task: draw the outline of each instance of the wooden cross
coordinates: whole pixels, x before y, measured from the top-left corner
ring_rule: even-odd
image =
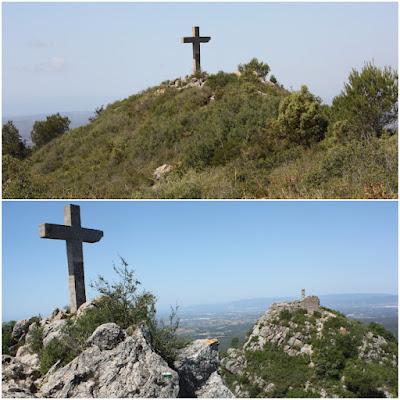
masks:
[[[192,37],[185,37],[181,38],[181,43],[192,43],[193,45],[193,73],[195,74],[201,72],[200,63],[200,43],[206,43],[210,41],[211,37],[200,37],[199,34],[199,27],[192,27]]]
[[[61,225],[45,223],[39,225],[39,234],[40,238],[44,238],[66,240],[68,267],[69,282],[70,302],[71,312],[75,312],[81,304],[86,303],[84,276],[83,251],[82,242],[94,243],[99,241],[103,236],[103,232],[99,230],[81,228],[80,207],[76,205],[69,204],[64,207],[64,217],[65,225]]]

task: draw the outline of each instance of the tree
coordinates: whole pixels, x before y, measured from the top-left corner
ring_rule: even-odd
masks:
[[[43,146],[55,138],[62,135],[64,133],[69,130],[70,120],[66,117],[61,117],[59,113],[46,117],[46,121],[36,121],[33,126],[33,129],[31,133],[31,138],[35,145],[39,147]]]
[[[145,291],[139,294],[138,290],[140,283],[134,276],[134,270],[129,270],[127,262],[121,257],[121,266],[117,267],[114,263],[113,268],[120,280],[111,284],[99,275],[97,282],[91,284],[91,287],[95,289],[104,296],[99,305],[99,321],[114,322],[123,328],[140,323],[145,323],[151,331],[153,346],[156,352],[171,365],[175,359],[177,350],[188,344],[188,341],[177,336],[176,332],[179,326],[179,319],[176,318],[178,307],[172,308],[168,324],[156,318],[156,310],[155,306],[157,298],[151,292]]]
[[[2,134],[2,155],[10,155],[14,157],[22,159],[27,155],[27,148],[25,143],[20,136],[19,131],[14,125],[13,121],[9,121],[3,125]]]
[[[391,67],[378,68],[372,62],[366,62],[360,74],[354,68],[350,74],[348,83],[344,83],[344,88],[340,94],[333,99],[332,106],[332,111],[335,122],[342,121],[348,122],[351,133],[359,138],[367,138],[373,136],[380,137],[385,129],[387,129],[389,125],[397,122],[398,104],[398,76],[397,71],[392,71]]]
[[[253,58],[249,63],[245,64],[239,64],[238,66],[238,70],[243,74],[252,74],[254,70],[260,76],[264,79],[265,79],[268,74],[270,70],[270,68],[267,63],[259,62],[257,58]]]
[[[280,133],[283,138],[288,144],[293,143],[300,144],[308,146],[323,139],[328,125],[328,122],[324,115],[323,109],[321,106],[321,100],[313,95],[309,92],[307,86],[302,85],[300,92],[295,92],[282,100],[279,109],[279,115],[277,121],[277,125]]]

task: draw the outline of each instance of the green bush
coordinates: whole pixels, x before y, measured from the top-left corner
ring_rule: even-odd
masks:
[[[2,354],[10,354],[10,347],[14,346],[17,342],[12,336],[12,332],[14,327],[16,323],[16,321],[8,321],[10,322],[6,322],[2,323]]]
[[[380,324],[375,322],[371,322],[368,326],[368,327],[375,335],[379,335],[383,337],[388,341],[390,342],[397,343],[397,340],[395,336],[391,332],[386,329]]]
[[[260,61],[259,62],[257,58],[253,58],[249,63],[245,64],[239,64],[238,66],[238,70],[243,74],[249,73],[252,74],[254,70],[258,74],[265,79],[268,74],[270,70],[270,68],[267,64]]]
[[[2,155],[9,155],[16,158],[21,159],[25,158],[28,154],[28,149],[26,146],[26,142],[21,137],[18,130],[14,125],[13,121],[9,121],[3,125],[2,132]]]
[[[345,383],[349,391],[353,393],[355,397],[362,398],[381,398],[386,397],[382,391],[379,388],[381,381],[380,377],[370,368],[368,364],[364,363],[362,368],[352,366],[346,369],[345,374]]]
[[[349,76],[349,82],[344,84],[344,88],[340,95],[335,97],[332,102],[332,108],[333,116],[335,121],[346,121],[347,125],[347,135],[353,135],[359,138],[364,139],[373,136],[380,137],[388,125],[395,123],[398,117],[397,111],[398,95],[398,78],[397,71],[392,71],[391,67],[385,67],[382,69],[375,66],[373,62],[366,62],[361,73],[354,69]]]
[[[67,131],[69,127],[70,121],[67,117],[62,117],[58,112],[57,114],[46,117],[46,121],[37,121],[34,123],[31,135],[32,142],[38,147],[42,147],[43,146],[55,138],[63,134]]]
[[[288,145],[299,144],[307,146],[320,141],[323,139],[328,126],[328,122],[321,107],[321,100],[315,97],[309,92],[307,87],[304,85],[299,92],[295,92],[291,95],[283,99],[279,107],[279,116],[277,120],[277,126],[283,139]]]
[[[58,369],[66,365],[76,357],[76,353],[72,352],[69,346],[65,344],[63,340],[61,341],[54,339],[48,344],[44,347],[41,353],[40,367],[40,371],[44,376],[48,371],[56,362],[61,361],[57,366]]]
[[[282,321],[288,321],[292,318],[293,314],[287,309],[286,308],[282,310],[279,315],[279,319]]]

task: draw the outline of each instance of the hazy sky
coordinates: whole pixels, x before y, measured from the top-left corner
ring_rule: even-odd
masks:
[[[398,50],[397,37],[397,2],[361,3],[270,3],[114,3],[43,3],[3,2],[2,16],[3,20],[3,115],[8,116],[26,114],[84,110],[93,111],[96,107],[131,95],[165,80],[184,76],[192,71],[192,45],[179,43],[182,36],[190,36],[192,26],[200,26],[200,35],[211,36],[211,41],[201,46],[202,68],[212,74],[219,71],[234,72],[238,64],[247,62],[254,57],[269,64],[274,75],[288,89],[299,90],[302,84],[307,84],[310,90],[328,103],[340,92],[352,68],[361,69],[365,62],[374,59],[377,66],[389,65],[397,69]]]
[[[84,244],[85,272],[88,299],[97,295],[88,288],[89,284],[99,274],[113,280],[112,264],[119,261],[118,253],[134,268],[143,287],[158,296],[161,310],[177,303],[182,306],[264,297],[300,296],[300,291],[303,286],[308,294],[369,293],[397,293],[397,201],[128,201],[83,201],[73,203],[81,206],[82,227],[104,230],[104,236],[99,243]],[[25,318],[39,313],[47,317],[55,306],[62,307],[69,303],[66,250],[65,241],[39,238],[38,225],[45,222],[63,224],[63,208],[66,201],[3,201],[2,262],[2,289],[3,321]]]

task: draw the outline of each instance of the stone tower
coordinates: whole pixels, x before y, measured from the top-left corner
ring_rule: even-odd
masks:
[[[301,292],[302,300],[305,298],[305,289],[303,288]]]

